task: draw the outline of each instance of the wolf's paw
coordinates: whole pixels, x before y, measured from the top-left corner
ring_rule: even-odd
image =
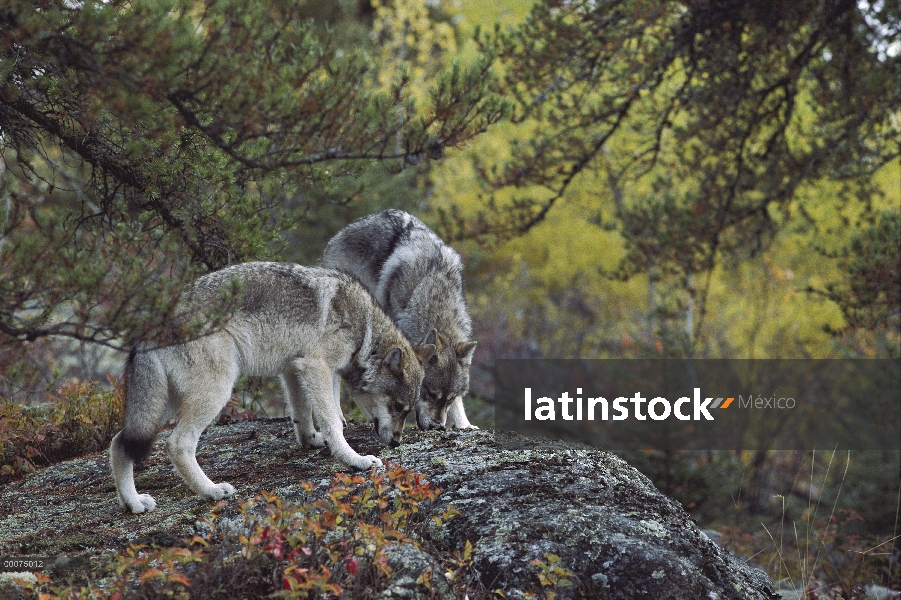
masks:
[[[381,468],[383,465],[382,461],[377,457],[373,455],[367,455],[365,456],[359,456],[355,459],[346,463],[351,467],[361,471],[368,470],[373,467]]]
[[[450,414],[445,424],[449,429],[460,430],[475,430],[479,429],[479,427],[470,423],[468,419],[464,419],[460,420],[455,419]]]
[[[235,489],[228,483],[218,483],[220,484],[215,484],[210,488],[204,491],[201,496],[208,500],[215,501],[221,500],[222,498],[230,496],[235,493]]]
[[[321,432],[316,432],[312,434],[303,434],[300,440],[301,446],[306,449],[313,448],[320,448],[326,446],[326,443],[324,437]]]
[[[154,511],[156,507],[156,503],[153,497],[147,494],[138,494],[134,500],[124,502],[126,503],[119,502],[124,505],[122,506],[134,514],[137,514]]]

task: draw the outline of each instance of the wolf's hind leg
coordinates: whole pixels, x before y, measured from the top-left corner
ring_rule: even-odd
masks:
[[[159,427],[171,416],[172,408],[166,382],[166,374],[158,354],[152,353],[131,354],[126,366],[127,385],[123,429],[113,438],[110,448],[110,464],[119,502],[122,507],[133,513],[151,512],[156,508],[156,501],[149,494],[138,494],[134,480],[134,464],[142,461],[149,455]]]
[[[122,443],[123,432],[119,432],[113,439],[110,448],[110,456],[111,468],[117,492],[118,499],[121,506],[134,514],[153,511],[156,507],[156,503],[153,497],[147,494],[138,494],[135,485],[133,473],[135,461],[126,451]]]
[[[471,424],[466,416],[461,395],[457,396],[450,405],[447,412],[447,425],[454,429],[480,429],[476,426]]]
[[[313,357],[296,358],[293,363],[299,376],[298,380],[304,391],[305,396],[311,403],[314,415],[333,457],[355,469],[364,470],[374,466],[382,466],[381,460],[373,455],[362,456],[350,447],[344,436],[341,412],[339,406],[335,403],[333,381],[332,377],[334,373],[327,363],[321,359]]]
[[[286,368],[281,377],[283,386],[291,413],[295,432],[298,443],[304,448],[319,448],[326,445],[322,434],[316,430],[313,419],[312,406],[300,381],[300,373],[292,364]]]
[[[228,401],[236,376],[234,377],[223,377],[217,381],[205,381],[203,389],[199,384],[185,394],[180,419],[167,442],[167,448],[174,467],[192,490],[205,499],[216,501],[231,495],[236,491],[229,483],[215,483],[209,479],[197,463],[196,450],[199,439],[204,430],[215,418]]]

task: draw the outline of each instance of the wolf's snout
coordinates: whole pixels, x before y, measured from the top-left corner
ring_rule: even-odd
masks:
[[[384,428],[380,427],[383,423],[377,418],[373,416],[373,425],[372,432],[375,437],[383,444],[389,445],[391,447],[396,447],[400,445],[400,440],[402,436],[402,431],[388,429],[390,428],[392,422],[388,421],[384,421],[385,426]]]

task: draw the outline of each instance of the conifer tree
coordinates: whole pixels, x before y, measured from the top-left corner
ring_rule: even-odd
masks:
[[[11,0],[0,6],[0,153],[4,166],[0,184],[0,361],[8,367],[29,343],[53,335],[126,349],[139,340],[164,341],[178,334],[197,334],[216,323],[215,315],[205,315],[202,325],[171,321],[180,289],[199,274],[235,262],[276,257],[285,202],[299,198],[311,187],[327,190],[377,163],[410,164],[439,158],[503,117],[505,103],[491,93],[490,56],[467,69],[454,66],[434,75],[426,93],[414,92],[404,71],[386,74],[364,46],[352,45],[326,25],[309,19],[303,2],[262,3],[239,0],[119,0],[86,2]]]

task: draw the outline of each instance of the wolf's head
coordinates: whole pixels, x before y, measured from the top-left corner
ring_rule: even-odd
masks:
[[[470,341],[451,343],[433,328],[424,338],[423,344],[436,346],[436,351],[425,364],[425,375],[416,406],[417,423],[421,429],[441,429],[446,421],[448,408],[457,397],[465,396],[469,386],[469,373],[476,342]]]
[[[361,409],[373,424],[373,431],[382,442],[393,447],[399,446],[406,417],[415,405],[424,375],[423,365],[434,355],[436,348],[434,344],[424,344],[416,347],[393,347],[384,356],[374,355],[370,358],[378,363],[373,365],[362,393],[356,396],[357,402]]]

